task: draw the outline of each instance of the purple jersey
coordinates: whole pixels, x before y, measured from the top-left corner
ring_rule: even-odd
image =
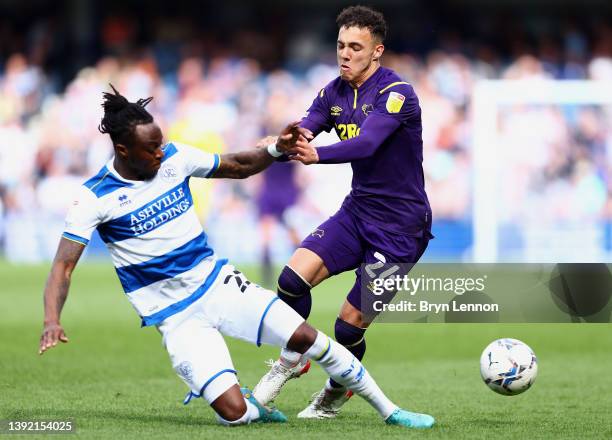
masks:
[[[400,234],[419,235],[430,222],[431,211],[424,187],[421,111],[414,89],[390,69],[381,67],[357,89],[339,77],[331,82],[319,92],[301,125],[316,134],[334,128],[341,142],[329,146],[317,148],[320,163],[339,163],[350,162],[353,170],[352,190],[343,203],[343,207],[368,222],[384,230]]]

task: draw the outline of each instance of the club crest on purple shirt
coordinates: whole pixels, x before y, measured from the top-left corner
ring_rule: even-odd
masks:
[[[317,229],[311,233],[311,236],[321,238],[324,236],[325,232],[323,229]]]

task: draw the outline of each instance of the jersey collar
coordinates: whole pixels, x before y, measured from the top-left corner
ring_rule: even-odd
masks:
[[[383,74],[386,69],[382,66],[381,66],[363,83],[356,89],[360,92],[366,91],[378,83],[378,81]],[[346,83],[351,89],[355,89],[347,82]]]
[[[114,167],[113,162],[114,164],[114,156],[107,162],[106,166],[107,168],[113,176],[121,181],[128,183],[133,187],[140,186],[145,184],[150,183],[150,181],[138,180],[133,180],[127,179],[121,176]]]

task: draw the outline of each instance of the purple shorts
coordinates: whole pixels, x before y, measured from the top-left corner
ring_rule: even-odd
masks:
[[[293,197],[290,195],[284,195],[280,197],[274,198],[273,195],[267,195],[259,198],[258,203],[258,213],[260,218],[266,216],[271,216],[282,223],[284,223],[284,215],[286,210],[293,206],[296,202],[297,197]]]
[[[308,249],[321,257],[331,276],[350,270],[356,269],[356,281],[347,296],[347,301],[359,310],[363,311],[361,305],[361,265],[374,263],[380,260],[374,254],[383,255],[387,263],[416,263],[425,251],[432,236],[430,232],[431,226],[431,216],[420,232],[406,235],[392,233],[364,221],[342,207],[338,212],[323,223],[302,241],[300,247]]]
[[[285,211],[296,203],[299,196],[299,189],[296,182],[295,173],[296,165],[292,163],[282,163],[274,162],[263,174],[263,180],[257,200],[260,217],[267,216],[272,216],[282,222]]]

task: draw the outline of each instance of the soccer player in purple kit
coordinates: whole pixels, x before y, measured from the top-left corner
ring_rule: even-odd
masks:
[[[372,318],[363,312],[361,294],[362,274],[360,266],[379,262],[415,264],[420,258],[431,239],[431,211],[424,187],[421,111],[414,89],[393,71],[380,65],[387,28],[383,15],[367,6],[354,6],[343,9],[337,18],[338,29],[337,54],[340,76],[321,89],[300,125],[316,135],[323,131],[335,130],[341,141],[329,146],[315,148],[306,141],[297,143],[289,158],[307,164],[350,163],[353,170],[352,189],[339,210],[304,240],[283,269],[278,281],[278,295],[306,319],[311,311],[311,289],[329,277],[356,268],[356,280],[340,310],[335,326],[335,338],[359,359],[363,358],[366,348],[364,334]],[[284,383],[307,372],[307,361],[298,354],[285,349],[254,390],[255,397],[264,404],[276,399]],[[351,395],[349,390],[329,378],[324,387],[298,416],[304,418],[333,418]]]

